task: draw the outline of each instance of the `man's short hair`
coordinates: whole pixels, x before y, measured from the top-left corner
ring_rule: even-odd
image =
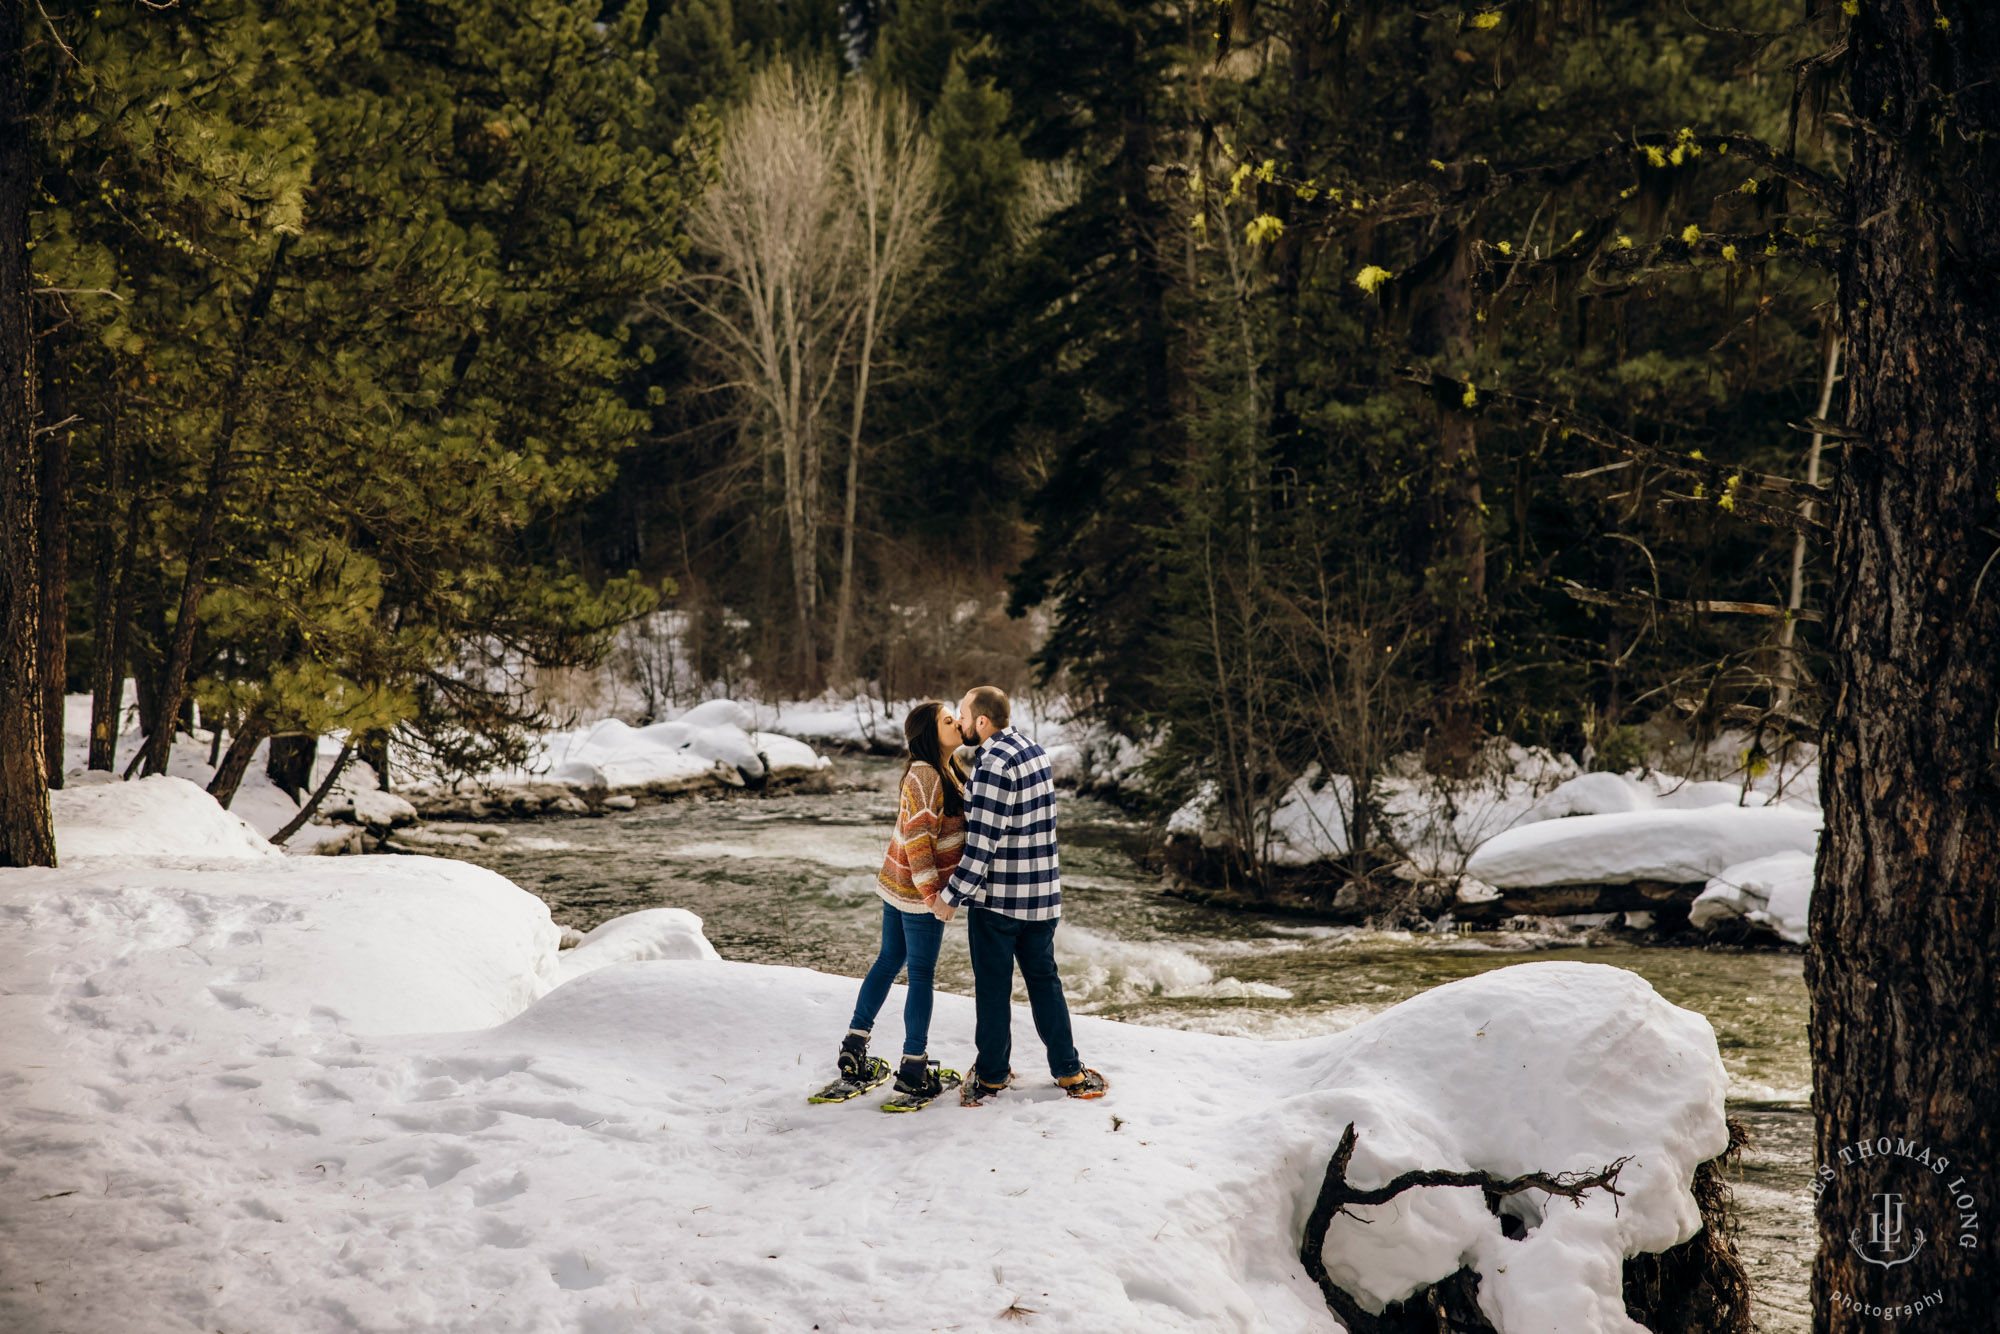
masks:
[[[1010,712],[1010,702],[1006,692],[995,686],[978,686],[969,691],[970,711],[973,717],[986,716],[998,731],[1009,726]]]

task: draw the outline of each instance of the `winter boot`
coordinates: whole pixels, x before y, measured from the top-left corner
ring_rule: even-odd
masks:
[[[841,1077],[858,1083],[863,1079],[869,1065],[867,1050],[869,1034],[862,1030],[850,1030],[842,1039],[837,1064]]]
[[[943,1090],[938,1063],[929,1061],[925,1055],[904,1055],[894,1085],[898,1092],[919,1098],[936,1098]]]

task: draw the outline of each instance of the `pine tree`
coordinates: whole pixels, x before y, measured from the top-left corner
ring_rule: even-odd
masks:
[[[34,185],[24,7],[16,2],[0,6],[0,866],[55,865],[55,850],[46,784],[38,630],[40,601],[39,484],[32,398],[33,366],[29,316],[30,288],[28,212]]]

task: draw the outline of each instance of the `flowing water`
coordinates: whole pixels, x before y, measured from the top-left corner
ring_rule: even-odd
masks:
[[[1804,1194],[1812,1156],[1802,959],[1796,954],[1647,947],[1589,937],[1484,933],[1461,937],[1322,926],[1219,912],[1171,899],[1134,858],[1150,838],[1149,828],[1090,798],[1064,797],[1060,813],[1065,911],[1057,952],[1073,1009],[1122,1021],[1264,1038],[1287,1038],[1340,1031],[1414,994],[1451,980],[1529,960],[1575,959],[1627,968],[1647,979],[1665,998],[1709,1017],[1730,1074],[1730,1110],[1752,1133],[1739,1170],[1732,1169],[1742,1228],[1738,1241],[1756,1289],[1758,1326],[1766,1330],[1806,1330],[1811,1221]],[[843,756],[833,792],[688,799],[605,816],[510,826],[482,846],[449,851],[494,868],[547,900],[557,921],[586,930],[611,916],[651,906],[683,906],[701,916],[708,937],[725,958],[809,967],[858,977],[871,964],[880,935],[880,902],[871,888],[896,814],[896,762]],[[948,936],[937,976],[941,989],[971,994],[961,926]]]

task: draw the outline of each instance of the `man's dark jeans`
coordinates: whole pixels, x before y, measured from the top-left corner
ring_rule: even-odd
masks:
[[[1052,1075],[1060,1079],[1079,1073],[1083,1068],[1073,1042],[1070,1015],[1061,989],[1053,949],[1053,936],[1059,920],[1025,921],[975,906],[968,910],[969,949],[975,984],[977,1061],[973,1072],[987,1085],[1006,1083],[1011,1059],[1011,997],[1014,966],[1018,960],[1037,1032],[1046,1047]]]

